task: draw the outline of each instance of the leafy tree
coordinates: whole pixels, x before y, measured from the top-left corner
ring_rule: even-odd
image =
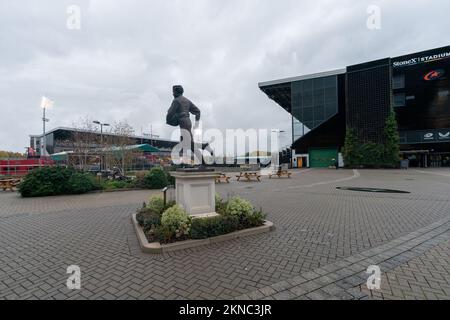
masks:
[[[400,160],[399,154],[400,150],[399,145],[400,141],[397,122],[395,112],[391,111],[386,121],[386,124],[384,130],[384,141],[385,139],[384,148],[384,157],[383,162],[385,166],[390,167],[397,167]]]
[[[7,158],[5,159],[12,158],[23,158],[25,157],[24,154],[18,153],[17,152],[3,151],[0,150],[0,159],[3,158]]]
[[[386,120],[383,136],[384,140],[384,144],[379,144],[371,142],[361,142],[353,129],[347,128],[345,143],[343,150],[343,155],[346,166],[352,168],[356,167],[377,168],[393,168],[397,167],[400,159],[399,158],[399,136],[397,123],[394,111],[391,111]]]
[[[384,167],[383,163],[383,159],[384,151],[383,145],[370,142],[361,145],[359,153],[361,159],[358,165],[368,168],[379,168]]]
[[[162,168],[156,167],[146,174],[143,180],[143,184],[145,188],[152,189],[161,189],[167,186],[168,184],[167,176],[165,172]]]
[[[344,147],[342,151],[345,164],[348,167],[355,167],[359,165],[361,161],[360,148],[361,144],[354,130],[350,128],[347,128]]]

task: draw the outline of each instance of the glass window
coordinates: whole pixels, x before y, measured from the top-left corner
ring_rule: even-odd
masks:
[[[444,98],[450,95],[450,94],[449,90],[440,90],[438,93],[439,98]]]
[[[322,89],[316,89],[314,92],[314,105],[317,106],[319,105],[323,105],[325,101],[324,100],[324,90]]]
[[[406,105],[406,98],[405,93],[399,93],[394,95],[394,107],[402,107]]]
[[[303,109],[298,108],[294,108],[296,109],[293,109],[292,114],[295,119],[299,121],[302,121],[303,119]]]
[[[317,106],[313,109],[315,110],[314,115],[314,120],[318,120],[323,121],[325,120],[325,108],[322,104],[322,106]]]
[[[303,136],[303,127],[302,123],[299,122],[294,120],[293,131],[294,129],[294,136],[300,137]]]
[[[313,80],[304,80],[302,84],[303,86],[302,90],[306,92],[308,91],[312,91],[313,89]]]
[[[326,118],[328,118],[336,114],[338,110],[337,109],[337,105],[333,103],[334,104],[329,104],[325,105],[325,114]]]
[[[304,125],[308,130],[313,129],[337,113],[338,98],[337,95],[337,76],[331,76],[294,82],[293,82],[291,87],[292,93],[292,113],[293,119],[304,123]],[[295,131],[298,126],[294,123],[294,136],[299,136]],[[304,128],[302,127],[302,133]]]
[[[401,74],[403,75],[395,75],[393,78],[393,89],[401,89],[405,88],[405,75]]]
[[[314,127],[314,122],[312,121],[308,122],[310,121],[306,122],[305,123],[305,127],[309,129],[313,129]]]
[[[311,107],[313,104],[313,97],[312,92],[305,92],[303,98],[303,107]]]
[[[337,77],[335,76],[332,76],[324,78],[324,87],[327,88],[335,88],[337,85],[337,80],[336,82]]]
[[[337,98],[336,92],[336,88],[326,88],[325,91],[325,103],[332,103],[336,102]]]
[[[317,89],[322,89],[324,86],[324,78],[316,78],[313,83],[315,91]]]
[[[322,121],[314,121],[314,126],[315,128],[319,126],[324,122]]]
[[[303,111],[303,120],[306,121],[310,121],[314,120],[314,113],[313,108],[304,108]]]

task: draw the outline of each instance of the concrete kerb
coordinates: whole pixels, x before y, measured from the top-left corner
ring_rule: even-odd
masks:
[[[276,229],[271,221],[265,221],[263,226],[254,228],[237,231],[232,233],[210,238],[201,240],[190,240],[167,244],[160,244],[159,242],[149,243],[145,235],[136,218],[136,214],[132,214],[131,221],[134,227],[141,249],[144,253],[159,254],[187,249],[209,245],[232,240],[259,234],[268,233]]]

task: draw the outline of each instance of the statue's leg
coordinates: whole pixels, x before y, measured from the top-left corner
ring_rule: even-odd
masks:
[[[192,130],[192,123],[189,117],[185,117],[180,119],[179,120],[180,129],[185,130],[188,132],[189,132],[191,145],[191,153],[192,151],[191,160],[194,153],[194,144]]]

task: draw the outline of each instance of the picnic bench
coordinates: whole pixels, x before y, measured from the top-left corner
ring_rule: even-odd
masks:
[[[276,172],[271,173],[270,172],[269,177],[271,180],[272,176],[278,176],[278,178],[280,178],[284,176],[288,176],[286,177],[291,178],[292,173],[287,170],[288,169],[284,169],[281,167],[279,167],[277,171],[276,169]]]
[[[227,176],[226,174],[222,173],[221,175],[215,178],[216,183],[221,183],[222,181],[227,183],[231,183],[230,182],[231,177]]]
[[[0,188],[4,190],[2,191],[7,191],[5,190],[9,189],[12,191],[14,191],[14,188],[18,186],[18,184],[22,181],[19,179],[7,179],[5,180],[0,180]]]
[[[261,182],[261,175],[257,172],[240,172],[240,174],[235,177],[237,177],[237,181],[240,181],[241,178],[245,178],[247,180],[245,181],[251,182],[253,178],[254,179],[255,179],[259,182]]]

